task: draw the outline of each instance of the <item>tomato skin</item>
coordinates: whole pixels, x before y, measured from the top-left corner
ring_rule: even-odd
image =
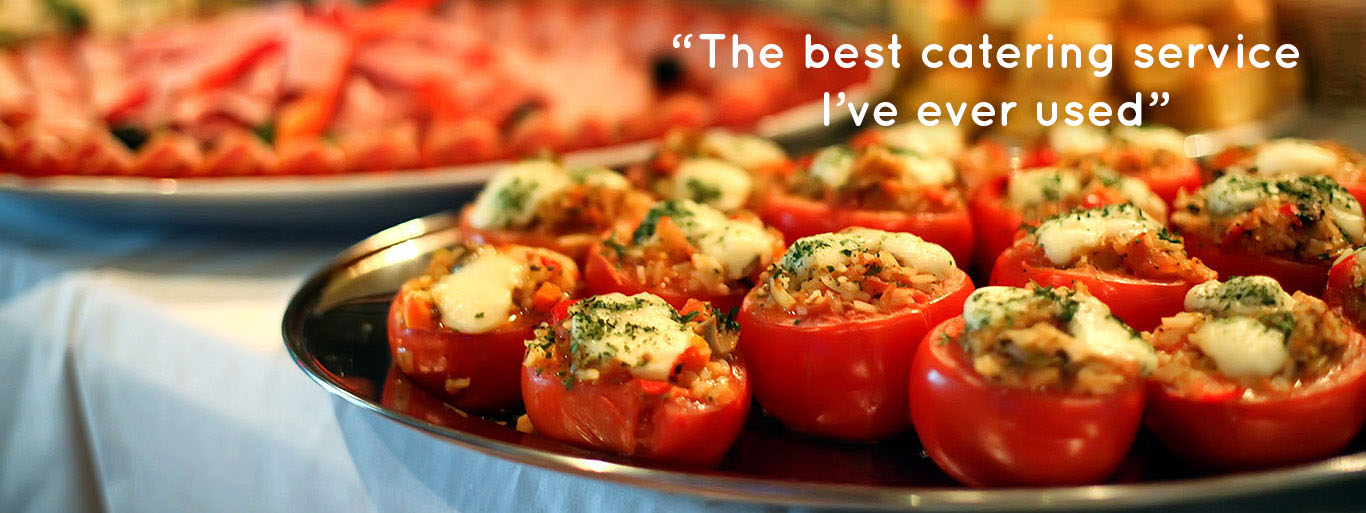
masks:
[[[470,221],[471,207],[466,207],[461,213],[458,229],[468,242],[476,244],[509,245],[520,245],[550,249],[570,257],[582,268],[588,249],[598,237],[597,234],[571,234],[555,237],[509,230],[486,230],[473,226]]]
[[[1265,275],[1276,279],[1288,293],[1302,291],[1309,295],[1319,296],[1323,293],[1328,274],[1328,263],[1320,264],[1306,263],[1275,256],[1248,254],[1232,251],[1224,247],[1186,234],[1185,239],[1188,256],[1197,257],[1221,276],[1254,275]]]
[[[714,307],[724,312],[740,305],[748,289],[739,290],[732,294],[722,295],[705,293],[694,293],[665,287],[658,284],[644,284],[635,280],[635,276],[630,273],[624,273],[610,262],[602,253],[605,249],[599,242],[588,249],[585,256],[584,281],[586,294],[590,296],[618,292],[629,295],[647,292],[658,296],[677,309],[682,309],[690,299],[709,302]]]
[[[923,447],[940,468],[956,479],[971,486],[1044,486],[1088,484],[1105,480],[1116,472],[1128,451],[1140,425],[1145,401],[1145,389],[1140,381],[1107,395],[1091,396],[1011,388],[994,385],[981,378],[972,367],[958,343],[941,343],[941,334],[957,337],[965,326],[961,316],[946,321],[929,334],[921,344],[910,369],[909,392],[911,417]]]
[[[387,329],[391,355],[398,368],[414,382],[456,407],[478,412],[494,411],[517,406],[520,400],[519,372],[525,351],[524,341],[533,338],[533,330],[540,320],[523,318],[490,332],[479,334],[460,333],[433,322],[424,325],[406,326],[403,312],[410,307],[430,309],[430,305],[412,305],[413,295],[400,293],[391,304]],[[468,387],[451,392],[446,389],[447,380],[469,378]]]
[[[528,416],[537,433],[570,444],[654,461],[688,465],[711,466],[720,462],[743,427],[751,401],[747,373],[743,362],[738,359],[731,363],[735,397],[731,402],[720,406],[698,403],[685,399],[669,399],[668,391],[678,388],[663,382],[647,382],[638,379],[604,383],[599,380],[575,383],[567,389],[544,359],[521,369],[522,393]]]
[[[1037,251],[1037,246],[1017,244],[1006,250],[997,260],[991,274],[990,284],[1023,287],[1031,282],[1050,287],[1073,287],[1077,282],[1085,285],[1089,293],[1106,304],[1114,315],[1136,330],[1147,331],[1157,327],[1163,318],[1183,311],[1185,296],[1188,290],[1197,284],[1184,281],[1154,281],[1108,273],[1067,269],[1058,269],[1036,265],[1031,260],[1031,251]]]
[[[807,236],[838,231],[844,228],[856,226],[894,232],[908,232],[946,248],[958,262],[969,262],[973,251],[973,225],[966,208],[944,213],[911,213],[854,209],[843,209],[835,205],[779,192],[771,192],[759,203],[758,214],[765,223],[779,230],[788,242]]]
[[[1215,469],[1240,469],[1270,466],[1327,457],[1338,453],[1356,437],[1366,419],[1366,358],[1359,356],[1328,380],[1321,380],[1288,393],[1246,400],[1241,393],[1227,394],[1216,397],[1187,397],[1163,383],[1151,381],[1149,385],[1149,407],[1145,424],[1173,453],[1192,463]],[[1357,347],[1358,355],[1366,341],[1361,334],[1353,331],[1351,343]]]
[[[1358,259],[1362,258],[1362,252],[1357,252],[1347,256],[1330,268],[1323,296],[1326,303],[1333,308],[1346,319],[1359,331],[1366,331],[1366,294],[1361,287],[1356,286],[1354,274],[1358,264]]]
[[[1022,215],[1007,204],[1005,192],[1011,176],[1003,175],[995,178],[974,190],[969,198],[969,209],[976,238],[976,251],[973,262],[981,270],[991,269],[998,256],[1013,244],[1020,226],[1024,221]]]
[[[1340,183],[1359,203],[1366,204],[1366,182],[1360,182],[1356,183]]]
[[[793,325],[791,315],[758,307],[756,295],[747,296],[738,315],[741,331],[739,349],[750,365],[755,397],[763,407],[789,427],[799,431],[846,440],[872,441],[893,435],[909,428],[905,385],[911,359],[924,334],[939,322],[960,314],[965,301],[974,289],[965,273],[956,271],[947,294],[920,308],[910,308],[893,314],[837,323],[814,321]]]
[[[1157,196],[1161,198],[1170,208],[1181,190],[1192,192],[1198,190],[1203,184],[1203,177],[1200,167],[1192,160],[1174,168],[1165,170],[1161,173],[1150,173],[1139,176]]]

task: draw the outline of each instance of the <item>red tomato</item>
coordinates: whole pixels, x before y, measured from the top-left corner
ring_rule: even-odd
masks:
[[[976,238],[976,252],[973,261],[979,270],[991,269],[998,256],[1013,244],[1020,226],[1025,221],[1020,213],[1007,204],[1005,192],[1011,176],[1004,175],[995,178],[974,190],[969,197],[969,209],[973,223],[973,232]]]
[[[391,305],[388,322],[389,345],[395,365],[415,382],[459,408],[475,411],[490,411],[517,406],[520,396],[519,372],[525,351],[524,341],[533,338],[533,329],[541,320],[524,317],[488,333],[476,334],[461,333],[442,326],[436,320],[431,303],[409,294],[399,294]]]
[[[972,223],[966,209],[942,213],[909,213],[889,211],[857,210],[845,209],[820,201],[803,198],[779,192],[769,193],[761,203],[758,213],[763,221],[783,233],[785,240],[792,241],[815,234],[835,232],[848,227],[856,226],[895,232],[909,232],[945,248],[960,262],[969,262],[973,250]]]
[[[1143,414],[1145,389],[1138,381],[1109,395],[1083,395],[1003,387],[987,382],[976,373],[959,344],[942,342],[941,336],[957,337],[963,330],[963,319],[958,316],[939,325],[921,344],[910,369],[909,392],[911,417],[923,447],[940,468],[959,481],[974,486],[1044,486],[1085,484],[1103,481],[1116,473],[1136,434]]]
[[[1359,182],[1355,183],[1341,183],[1342,186],[1347,189],[1350,194],[1361,204],[1366,205],[1366,182]]]
[[[903,431],[908,427],[906,381],[911,359],[923,335],[939,322],[959,314],[973,287],[965,273],[958,271],[947,280],[948,293],[920,307],[912,307],[889,315],[863,316],[857,319],[814,318],[794,325],[794,317],[784,311],[760,307],[754,294],[747,296],[737,318],[742,326],[739,347],[751,368],[755,396],[765,409],[794,430],[848,440],[877,440]]]
[[[1152,172],[1139,176],[1155,194],[1170,206],[1173,204],[1180,190],[1195,191],[1203,185],[1203,177],[1199,166],[1193,161],[1184,161],[1178,166],[1158,172]]]
[[[1149,407],[1145,425],[1175,454],[1195,464],[1218,469],[1261,467],[1309,460],[1333,455],[1345,448],[1356,436],[1366,419],[1366,358],[1359,356],[1331,375],[1289,392],[1245,397],[1243,393],[1224,394],[1214,397],[1190,397],[1161,383],[1151,382],[1149,386]],[[1360,355],[1366,340],[1359,333],[1353,332],[1351,343],[1356,347],[1355,354]]]
[[[658,296],[677,309],[683,309],[689,299],[709,302],[714,307],[724,312],[740,305],[748,289],[740,289],[728,295],[720,295],[703,292],[693,292],[671,288],[659,283],[642,283],[637,280],[635,273],[622,272],[603,255],[604,247],[599,242],[586,251],[584,274],[586,295],[599,295],[617,292],[629,295],[647,292]]]
[[[521,372],[522,393],[528,415],[537,433],[577,446],[608,451],[648,460],[693,465],[716,465],[725,455],[744,425],[751,400],[745,367],[738,359],[731,364],[735,399],[723,405],[708,404],[688,398],[685,390],[665,382],[637,379],[610,381],[606,378],[564,386],[550,360],[539,360],[543,367],[524,366]]]
[[[466,207],[460,216],[459,229],[466,240],[473,244],[491,244],[495,245],[512,244],[544,248],[558,252],[570,257],[582,267],[588,248],[599,238],[597,234],[568,234],[555,237],[511,230],[487,230],[475,227],[469,221],[471,207]]]
[[[1339,261],[1330,269],[1323,297],[1325,301],[1342,315],[1360,331],[1366,330],[1366,291],[1356,283],[1356,269],[1362,256],[1362,252],[1356,252]]]
[[[1327,278],[1330,262],[1316,263],[1306,263],[1275,256],[1242,253],[1187,235],[1185,239],[1188,256],[1197,257],[1221,276],[1264,275],[1275,278],[1288,293],[1300,291],[1317,296],[1322,295]]]
[[[1197,283],[1182,281],[1156,281],[1108,273],[1053,268],[1036,264],[1039,258],[1037,245],[1018,243],[1005,251],[997,260],[991,275],[991,284],[1023,287],[1031,281],[1045,286],[1074,288],[1075,283],[1084,284],[1089,293],[1106,304],[1114,315],[1136,330],[1150,330],[1159,325],[1162,318],[1183,311],[1186,292]]]

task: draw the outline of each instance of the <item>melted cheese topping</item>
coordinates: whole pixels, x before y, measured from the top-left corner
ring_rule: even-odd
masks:
[[[748,275],[778,243],[778,239],[760,224],[731,219],[716,209],[686,200],[672,200],[656,204],[647,215],[647,219],[668,216],[682,230],[689,243],[700,253],[714,259],[719,264],[721,273],[726,279],[734,280]],[[658,237],[657,233],[651,233],[650,238]]]
[[[914,183],[932,185],[943,185],[951,183],[957,179],[957,172],[952,162],[946,158],[934,156],[927,156],[915,153],[893,153],[893,157],[901,164],[900,169],[902,175],[906,180]]]
[[[690,327],[683,323],[673,308],[659,297],[646,293],[629,296],[618,293],[589,297],[569,307],[570,335],[574,348],[574,357],[580,368],[606,366],[618,362],[627,365],[634,376],[645,379],[666,380],[680,356],[691,346],[696,336]]]
[[[1222,176],[1207,186],[1206,205],[1211,214],[1218,216],[1227,216],[1249,211],[1268,199],[1278,195],[1278,188],[1274,183],[1260,179],[1229,174]]]
[[[756,136],[737,134],[720,130],[709,130],[702,135],[698,145],[699,153],[720,159],[732,163],[748,170],[755,170],[765,166],[781,164],[788,160],[784,150],[774,142]]]
[[[1098,153],[1106,149],[1110,142],[1109,138],[1103,130],[1089,125],[1073,126],[1061,125],[1051,129],[1048,133],[1049,145],[1060,154],[1069,156],[1088,155]]]
[[[1265,276],[1235,276],[1224,282],[1213,280],[1202,283],[1191,288],[1185,296],[1184,306],[1187,311],[1200,312],[1217,316],[1258,315],[1269,310],[1285,310],[1290,308],[1293,302],[1292,296],[1285,292],[1275,279]]]
[[[840,232],[820,234],[800,239],[794,243],[783,256],[781,266],[803,279],[809,276],[812,270],[849,263],[855,254],[884,251],[892,255],[900,265],[933,275],[941,279],[946,278],[956,265],[952,255],[941,246],[928,242],[913,234],[901,232],[888,232],[864,228],[850,228]]]
[[[1039,245],[1050,262],[1056,265],[1066,265],[1075,261],[1083,251],[1097,247],[1106,237],[1133,238],[1145,233],[1160,231],[1163,226],[1132,205],[1119,205],[1073,212],[1050,218],[1039,225],[1035,232]]]
[[[1165,219],[1167,214],[1167,204],[1158,196],[1140,179],[1121,175],[1118,179],[1117,188],[1125,198],[1146,212],[1152,213]]]
[[[1144,374],[1151,372],[1157,365],[1156,353],[1141,337],[1112,315],[1106,305],[1090,295],[1060,290],[1058,300],[1074,302],[1066,327],[1067,331],[1077,342],[1062,348],[1074,359],[1096,356],[1108,359],[1131,361],[1137,363]],[[988,286],[976,290],[966,301],[963,315],[967,329],[974,330],[1010,323],[1012,319],[1020,318],[1032,305],[1037,292],[1025,288],[998,286]]]
[[[848,180],[852,172],[856,157],[852,150],[843,146],[832,146],[822,150],[815,155],[810,166],[810,175],[830,188],[838,189],[843,186]]]
[[[616,190],[625,190],[631,187],[629,181],[621,174],[604,167],[593,166],[571,169],[568,176],[572,182],[598,188]]]
[[[1284,342],[1284,334],[1268,327],[1255,319],[1247,317],[1211,318],[1189,336],[1189,340],[1214,362],[1220,372],[1230,377],[1266,377],[1278,373],[1289,360],[1290,356]]]
[[[528,279],[528,269],[522,261],[500,253],[489,248],[485,248],[450,274],[443,276],[431,287],[430,291],[444,325],[456,331],[475,334],[487,332],[508,322],[514,310],[512,293]]]
[[[752,191],[753,181],[748,172],[736,165],[717,159],[704,158],[687,160],[679,166],[673,177],[670,196],[675,199],[686,199],[696,201],[727,212],[737,210],[745,205]]]
[[[916,153],[922,156],[949,159],[959,156],[963,151],[965,145],[963,135],[960,129],[951,125],[943,123],[933,126],[927,126],[916,123],[898,125],[885,130],[882,137],[884,144],[890,148],[904,152]]]
[[[1064,172],[1055,168],[1037,168],[1018,172],[1012,175],[1007,186],[1007,196],[1011,203],[1024,207],[1036,205],[1058,200],[1062,198],[1078,194],[1081,188],[1081,182],[1075,173]]]
[[[1340,162],[1338,155],[1333,151],[1306,140],[1286,138],[1269,141],[1259,149],[1254,159],[1254,165],[1257,173],[1264,175],[1276,175],[1289,174],[1294,175],[1329,174]]]
[[[1283,193],[1302,201],[1320,205],[1325,211],[1325,217],[1333,222],[1355,246],[1366,242],[1366,221],[1361,206],[1351,194],[1330,178],[1317,176],[1284,179],[1280,181],[1256,177],[1229,174],[1221,177],[1206,187],[1206,205],[1212,215],[1223,217],[1246,212]]]
[[[509,165],[493,175],[472,206],[469,220],[473,226],[483,229],[496,229],[525,226],[533,221],[538,207],[545,201],[571,185],[571,181],[567,173],[555,163],[544,160],[532,160]]]
[[[1150,128],[1138,127],[1118,127],[1113,132],[1113,137],[1117,140],[1130,145],[1138,147],[1164,151],[1183,156],[1187,155],[1185,142],[1186,138],[1185,134],[1175,129],[1164,127],[1154,127]]]

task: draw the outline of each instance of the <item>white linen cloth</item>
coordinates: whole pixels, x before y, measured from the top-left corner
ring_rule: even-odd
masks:
[[[0,511],[222,512],[621,511],[730,511],[750,509],[663,494],[517,465],[448,444],[333,399],[290,361],[280,337],[280,319],[289,297],[307,274],[350,242],[300,242],[289,236],[236,238],[173,230],[134,230],[93,227],[20,210],[0,202],[0,394]]]

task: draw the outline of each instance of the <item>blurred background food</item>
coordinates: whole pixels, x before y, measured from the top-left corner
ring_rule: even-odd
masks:
[[[1014,69],[966,70],[912,68],[906,71],[898,100],[906,106],[926,101],[1015,101],[1025,105],[1040,101],[1131,101],[1135,92],[1165,91],[1171,93],[1171,105],[1153,110],[1153,121],[1190,131],[1221,129],[1266,118],[1296,104],[1302,89],[1302,69],[1214,67],[1208,64],[1172,69],[1134,67],[1132,49],[1139,44],[1165,45],[1263,43],[1274,45],[1281,41],[1276,0],[889,0],[892,26],[915,46],[915,52],[930,42],[979,44],[984,33],[994,41],[1020,44],[1043,42],[1047,34],[1054,34],[1056,43],[1076,43],[1084,49],[1095,44],[1113,44],[1115,69],[1108,77],[1096,78],[1087,70]],[[1003,131],[1010,136],[1033,137],[1043,130],[1026,109]],[[1328,2],[1301,0],[1302,4]]]

